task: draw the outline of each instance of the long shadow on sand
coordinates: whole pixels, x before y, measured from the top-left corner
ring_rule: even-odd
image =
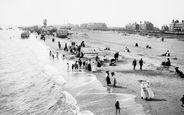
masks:
[[[136,74],[141,75],[152,76],[156,76],[164,74],[163,73],[159,71],[155,70],[141,70],[143,71],[139,70],[124,70],[120,71],[116,71],[124,74]]]
[[[116,85],[115,87],[112,85],[107,85],[109,86],[103,86],[106,87],[116,88],[127,89],[127,87],[119,86]]]
[[[149,101],[168,101],[165,99],[158,99],[154,98],[156,99],[152,99]]]
[[[120,86],[116,86],[113,88],[116,88],[127,89],[127,87]]]

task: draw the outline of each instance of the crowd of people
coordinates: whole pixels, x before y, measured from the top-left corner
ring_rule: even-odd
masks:
[[[52,50],[50,50],[49,53],[50,58],[54,60],[55,58],[58,59],[59,59],[59,52]]]
[[[75,55],[75,56],[79,58],[83,58],[84,56],[84,54],[81,50],[82,47],[85,47],[84,41],[82,41],[80,45],[77,45],[74,41],[73,43],[72,41],[70,46],[67,46],[67,43],[65,43],[64,50],[65,51]]]
[[[71,70],[77,72],[82,71],[80,70],[85,70],[94,72],[97,71],[97,66],[95,62],[93,61],[90,60],[92,59],[85,60],[81,60],[81,58],[80,58],[76,61],[74,62],[76,63],[71,64]],[[69,63],[67,63],[68,71],[69,69]]]

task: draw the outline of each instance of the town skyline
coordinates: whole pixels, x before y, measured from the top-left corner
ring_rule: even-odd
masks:
[[[38,0],[40,1],[32,0],[0,0],[0,13],[1,15],[0,20],[0,24],[3,25],[27,26],[32,25],[41,25],[44,19],[48,19],[48,25],[62,25],[67,23],[78,24],[93,22],[99,22],[106,23],[108,27],[125,27],[127,23],[132,23],[136,22],[138,23],[141,21],[149,21],[153,23],[155,27],[160,27],[164,25],[169,25],[173,19],[180,21],[184,19],[184,15],[181,14],[184,12],[183,6],[184,2],[183,0],[164,0],[160,1],[156,0],[118,0],[114,1],[110,0],[100,0],[102,1],[94,0],[80,0],[76,1],[72,0],[53,0],[55,1],[47,0]]]

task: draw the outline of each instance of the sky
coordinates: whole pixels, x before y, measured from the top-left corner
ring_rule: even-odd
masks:
[[[96,22],[101,22],[106,23],[108,27],[124,27],[126,24],[135,22],[140,23],[140,21],[149,21],[153,23],[155,27],[160,27],[165,24],[169,25],[172,20],[178,19],[179,21],[184,20],[184,0],[0,0],[0,25],[12,25],[19,26],[38,25],[42,25],[44,19],[48,19],[47,20],[48,25],[62,25],[67,23],[79,24],[83,23]]]

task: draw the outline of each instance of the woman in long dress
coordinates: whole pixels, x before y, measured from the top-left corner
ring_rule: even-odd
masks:
[[[95,72],[96,70],[96,66],[94,62],[92,64],[92,72]]]
[[[151,89],[150,86],[150,85],[149,81],[146,81],[146,83],[148,94],[149,95],[148,99],[150,99],[154,98],[154,94]]]
[[[116,73],[112,72],[111,73],[112,78],[113,86],[116,87],[116,82],[117,84],[116,79],[115,74]]]
[[[141,84],[141,99],[147,99],[148,98],[148,94],[145,81],[142,81]]]
[[[146,99],[147,100],[148,99],[149,100],[155,97],[154,96],[154,95],[150,87],[150,83],[147,81],[142,81],[141,84],[141,97],[142,99]]]

